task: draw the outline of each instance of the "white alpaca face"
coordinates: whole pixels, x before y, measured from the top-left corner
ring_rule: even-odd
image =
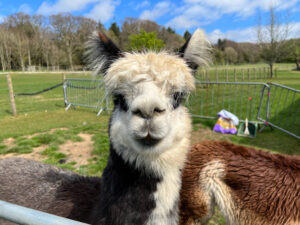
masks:
[[[113,144],[118,145],[114,147],[122,146],[143,154],[160,153],[166,150],[177,141],[175,140],[185,137],[186,129],[186,116],[188,116],[184,108],[180,105],[182,100],[177,93],[171,93],[167,90],[165,90],[150,82],[144,82],[138,84],[132,89],[125,93],[118,93],[115,97],[115,110],[112,117],[111,126],[111,137]]]
[[[113,146],[117,149],[129,149],[139,154],[149,155],[162,153],[173,147],[177,143],[188,135],[190,131],[190,125],[189,116],[186,109],[182,104],[185,94],[189,92],[189,88],[193,88],[193,78],[184,62],[172,56],[182,64],[180,69],[185,71],[181,72],[175,68],[173,72],[168,63],[157,65],[151,61],[141,62],[140,67],[134,68],[135,64],[130,64],[134,71],[126,70],[127,74],[124,72],[125,68],[118,68],[125,65],[128,60],[122,59],[120,63],[116,62],[105,78],[106,84],[114,96],[115,109],[112,116],[110,130],[110,135]],[[160,66],[160,71],[156,71],[156,66]],[[123,71],[121,75],[116,74],[119,71]],[[160,62],[159,56],[156,62]],[[154,74],[151,69],[155,70]],[[176,70],[178,74],[174,74]]]

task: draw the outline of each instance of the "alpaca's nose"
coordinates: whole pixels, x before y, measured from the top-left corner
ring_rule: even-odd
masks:
[[[150,119],[154,116],[158,116],[162,114],[166,111],[164,108],[156,107],[154,109],[150,110],[146,110],[143,108],[136,108],[132,110],[132,114],[140,117],[146,119]]]
[[[131,111],[133,115],[146,119],[150,119],[156,116],[159,116],[165,113],[166,109],[166,107],[165,107],[162,99],[157,96],[154,96],[145,95],[138,97],[132,104]]]

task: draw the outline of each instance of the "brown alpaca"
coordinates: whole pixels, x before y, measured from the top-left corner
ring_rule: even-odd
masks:
[[[190,151],[183,175],[180,210],[181,214],[180,225],[206,224],[213,214],[215,204],[219,207],[221,212],[225,218],[227,224],[236,225],[293,225],[300,224],[300,157],[296,156],[290,156],[279,154],[272,154],[247,147],[239,146],[225,142],[206,141],[199,144],[195,144]]]

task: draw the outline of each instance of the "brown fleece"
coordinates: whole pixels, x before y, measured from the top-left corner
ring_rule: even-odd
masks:
[[[181,193],[181,215],[180,224],[193,224],[192,219],[200,218],[204,221],[210,218],[209,210],[213,208],[214,196],[208,196],[200,187],[201,182],[200,175],[202,169],[211,161],[217,160],[224,164],[224,174],[222,181],[228,189],[232,200],[236,209],[234,213],[238,224],[295,224],[300,223],[300,157],[277,154],[272,154],[251,148],[247,147],[239,146],[226,142],[206,141],[192,146],[183,174],[183,181]]]

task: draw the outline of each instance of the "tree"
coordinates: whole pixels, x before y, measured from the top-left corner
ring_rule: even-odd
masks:
[[[175,34],[176,33],[175,30],[170,27],[168,27],[167,30],[170,34]]]
[[[226,60],[226,63],[229,64],[233,64],[237,62],[238,56],[237,52],[231,47],[226,47],[224,51],[225,56]]]
[[[184,39],[187,40],[191,37],[191,33],[187,30],[184,32]]]
[[[157,36],[156,32],[150,32],[148,33],[141,29],[140,34],[134,34],[130,36],[129,37],[129,45],[132,50],[141,50],[148,49],[156,51],[158,51],[165,46],[165,45],[162,40],[158,39]]]
[[[275,62],[279,60],[282,55],[285,40],[287,39],[290,29],[288,21],[284,22],[280,21],[279,15],[275,13],[275,10],[273,6],[270,6],[268,18],[263,26],[262,26],[260,17],[259,22],[257,29],[258,43],[260,47],[260,51],[262,58],[266,61],[270,68],[270,73],[271,79],[273,76],[273,70]]]
[[[129,41],[129,36],[133,34],[139,34],[142,29],[146,32],[154,32],[157,34],[157,38],[162,40],[165,45],[165,49],[172,50],[177,49],[182,45],[184,41],[181,35],[176,34],[174,30],[170,28],[169,29],[159,25],[156,22],[148,20],[144,20],[133,18],[126,18],[123,24],[122,25],[122,31],[120,37],[120,44],[122,48],[126,50],[130,50],[130,45],[128,45]]]
[[[300,39],[291,39],[287,41],[286,41],[284,45],[284,53],[285,53],[283,57],[282,56],[282,61],[287,62],[292,62],[296,64],[296,70],[300,70]]]
[[[116,23],[115,21],[114,23],[112,23],[109,29],[109,31],[112,31],[116,37],[119,37],[121,32],[120,33],[120,28],[119,27]]]
[[[297,46],[296,44],[293,52],[294,60],[295,58],[296,68],[298,70],[300,70],[300,44],[299,42]]]
[[[109,37],[115,44],[120,45],[120,37],[121,33],[120,29],[116,23],[114,23],[116,22],[112,23],[108,31],[108,35]]]
[[[80,26],[79,22],[78,17],[73,16],[70,14],[56,14],[58,15],[54,15],[50,16],[50,22],[55,31],[56,34],[59,41],[61,45],[65,50],[67,54],[68,59],[70,68],[72,70],[74,70],[73,65],[73,55],[76,49],[77,45],[77,32]]]
[[[224,52],[217,48],[213,48],[214,63],[217,64],[221,64],[222,66],[225,62],[225,59]]]

